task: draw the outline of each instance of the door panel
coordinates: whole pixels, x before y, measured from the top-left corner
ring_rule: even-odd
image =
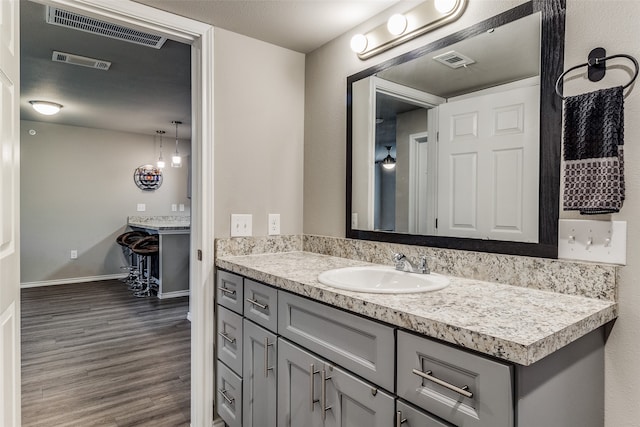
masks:
[[[244,323],[243,364],[243,427],[276,427],[277,381],[276,363],[277,363],[276,335],[246,319]]]
[[[538,242],[539,154],[539,85],[534,85],[476,96],[439,105],[439,164],[442,169],[439,174],[438,191],[438,220],[439,234],[450,236],[528,242]]]
[[[0,370],[0,425],[8,427],[16,427],[20,425],[20,365],[19,279],[20,275],[19,238],[19,0],[1,0],[0,5],[0,195],[2,199],[0,206]]]

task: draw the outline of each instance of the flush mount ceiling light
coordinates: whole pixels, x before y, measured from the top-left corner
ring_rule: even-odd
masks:
[[[176,130],[175,135],[176,133],[175,148],[175,152],[172,157],[171,166],[171,167],[175,168],[179,168],[182,166],[181,157],[178,150],[178,142],[179,144],[178,135],[178,125],[182,124],[182,122],[180,121],[171,121],[173,122],[171,123],[175,125]]]
[[[41,114],[46,115],[54,115],[58,113],[63,106],[57,103],[45,101],[38,101],[34,100],[29,102],[36,111]]]
[[[390,146],[385,146],[385,147],[388,151],[388,155],[381,161],[382,167],[388,170],[391,170],[395,168],[396,164],[396,159],[391,156],[390,151],[392,147]]]
[[[416,7],[402,14],[394,14],[386,24],[381,25],[364,34],[358,34],[351,39],[351,48],[363,61],[389,49],[458,19],[462,14],[469,0],[427,0]]]
[[[162,152],[163,144],[163,136],[166,132],[162,130],[157,130],[156,133],[160,138],[160,148],[159,157],[156,163],[157,169],[161,169],[165,167],[165,162],[163,158]]]

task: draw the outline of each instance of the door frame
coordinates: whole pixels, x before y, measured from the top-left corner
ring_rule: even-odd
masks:
[[[213,93],[214,79],[214,28],[210,25],[130,1],[96,0],[32,0],[38,3],[54,6],[102,20],[161,35],[169,39],[191,45],[192,81],[192,134],[191,145],[192,171],[191,239],[190,248],[190,308],[191,330],[191,426],[210,426],[214,419],[214,320],[213,312],[214,290],[214,193],[213,161],[214,137],[213,123],[214,103]]]

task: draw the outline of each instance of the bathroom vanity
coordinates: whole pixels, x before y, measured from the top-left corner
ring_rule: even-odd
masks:
[[[617,304],[613,301],[562,294],[490,282],[450,277],[450,285],[441,290],[417,294],[376,294],[345,291],[320,284],[316,277],[323,271],[369,263],[308,252],[217,257],[217,411],[228,426],[342,426],[530,427],[548,426],[601,427],[604,417],[604,325],[616,318]]]

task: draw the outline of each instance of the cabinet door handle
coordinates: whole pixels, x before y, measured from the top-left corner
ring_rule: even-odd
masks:
[[[396,415],[395,427],[401,427],[402,424],[408,421],[407,420],[407,419],[402,417],[402,412],[397,410]]]
[[[468,398],[473,398],[473,393],[469,391],[469,388],[466,384],[462,387],[458,387],[436,377],[432,375],[432,371],[430,370],[425,372],[415,369],[411,370],[415,375],[433,382],[444,387],[461,395]]]
[[[229,404],[234,404],[232,403],[236,400],[235,399],[228,396],[227,394],[227,390],[225,389],[219,389],[218,391],[227,402]]]
[[[236,339],[229,336],[227,333],[223,332],[219,332],[218,334],[225,340],[231,344],[234,344],[236,341]]]
[[[232,296],[236,295],[236,291],[235,290],[229,289],[225,287],[220,287],[219,290],[224,293],[227,294],[232,295]]]
[[[310,378],[310,408],[311,412],[313,412],[315,403],[319,402],[319,400],[315,399],[314,398],[314,376],[319,373],[321,372],[317,370],[315,370],[314,364],[310,364],[310,368],[309,372]]]
[[[268,343],[268,337],[264,337],[264,377],[268,379],[268,371],[274,369],[273,367],[269,367],[268,364],[268,348],[274,344],[272,343]]]
[[[326,411],[330,410],[333,406],[327,406],[326,399],[326,381],[332,378],[331,376],[326,377],[326,369],[323,368],[321,374],[321,415],[323,422],[326,418]]]
[[[264,310],[268,309],[268,304],[262,304],[255,300],[250,298],[247,298],[246,301],[255,306],[260,308]]]

